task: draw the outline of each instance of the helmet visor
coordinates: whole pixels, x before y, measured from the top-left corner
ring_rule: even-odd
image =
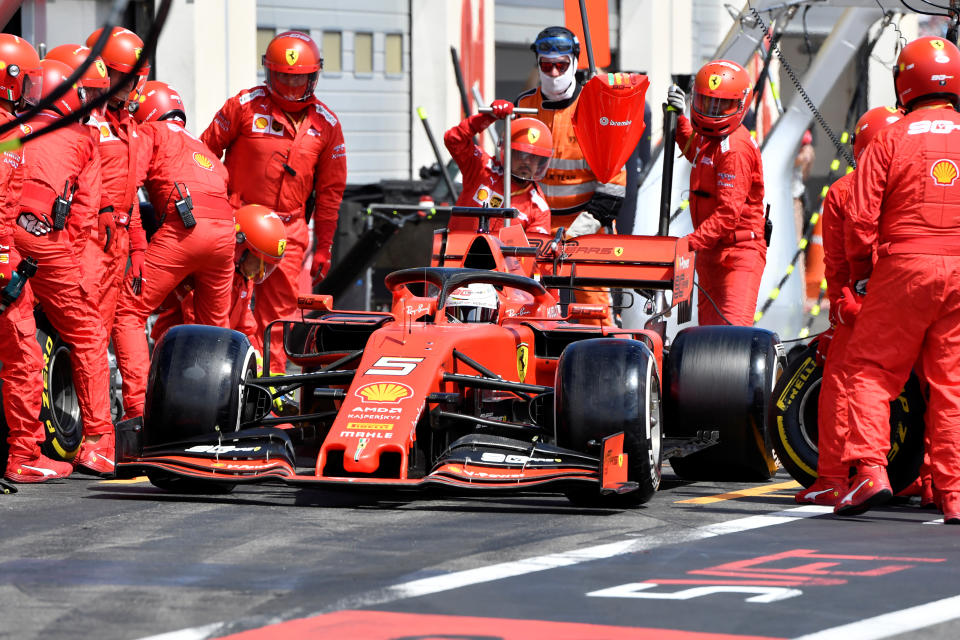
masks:
[[[40,69],[27,71],[23,79],[22,100],[31,106],[35,105],[40,101],[42,93],[42,84],[43,76]]]
[[[718,118],[733,115],[739,111],[741,103],[739,99],[723,98],[712,97],[699,93],[695,93],[693,103],[694,110],[701,115],[712,118]]]
[[[276,71],[268,68],[266,72],[267,85],[278,97],[291,101],[304,101],[313,95],[319,76],[319,71],[301,74],[295,74]]]
[[[537,54],[550,56],[551,55],[573,54],[574,48],[574,42],[567,37],[561,36],[548,36],[534,41],[534,47]]]
[[[456,321],[462,323],[494,323],[497,310],[492,308],[464,306],[450,308],[447,313]]]
[[[277,263],[273,262],[269,262],[259,255],[252,251],[245,249],[242,253],[237,265],[238,272],[245,278],[252,281],[257,284],[262,283],[275,270]]]
[[[512,149],[511,160],[511,174],[518,179],[535,181],[539,181],[543,179],[548,169],[550,161],[550,157],[534,154],[529,152]]]

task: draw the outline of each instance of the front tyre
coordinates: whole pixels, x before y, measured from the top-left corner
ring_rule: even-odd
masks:
[[[557,445],[579,451],[595,450],[604,437],[624,432],[624,451],[627,455],[628,481],[637,483],[639,488],[633,492],[611,496],[601,496],[595,491],[572,491],[567,494],[573,503],[597,506],[635,506],[649,501],[659,487],[661,476],[661,443],[660,388],[655,359],[649,348],[642,342],[625,339],[598,338],[571,343],[562,353],[557,367],[555,401]]]

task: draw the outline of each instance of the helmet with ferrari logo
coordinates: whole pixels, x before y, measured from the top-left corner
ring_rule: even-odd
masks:
[[[119,27],[114,26],[100,55],[108,69],[111,88],[115,88],[116,84],[123,75],[131,72],[140,59],[143,52],[144,44],[141,38],[135,32]],[[125,107],[127,99],[129,94],[140,90],[145,82],[150,71],[150,65],[145,61],[138,71],[136,80],[127,80],[124,85],[111,99],[111,106],[115,108]],[[102,27],[90,34],[86,41],[87,47],[94,47],[102,32]]]
[[[960,106],[960,51],[951,41],[938,37],[921,37],[906,44],[900,53],[894,71],[894,84],[899,106],[903,106],[908,111],[915,106],[918,101],[941,98],[948,100],[955,106]]]
[[[42,72],[42,87],[41,98],[46,99],[56,88],[67,80],[73,71],[67,64],[52,59],[45,59],[39,62]],[[83,87],[75,84],[49,106],[62,116],[68,116],[79,110],[87,100]]]
[[[173,119],[185,124],[186,120],[183,101],[178,92],[165,82],[157,81],[147,81],[139,95],[135,92],[129,96],[129,110],[138,123]]]
[[[278,35],[270,42],[262,59],[266,75],[266,84],[273,98],[284,111],[301,111],[313,95],[323,63],[318,46],[307,34],[297,31],[288,31]]]
[[[903,118],[905,113],[894,107],[883,106],[870,109],[862,115],[856,124],[852,140],[854,157],[858,159],[869,144],[883,128]]]
[[[513,119],[510,124],[511,162],[511,175],[520,180],[539,181],[545,176],[553,153],[553,143],[551,131],[545,124],[536,118],[527,117]],[[503,163],[503,149],[501,149],[501,163]]]
[[[455,289],[449,296],[446,305],[446,314],[452,321],[462,323],[496,323],[499,307],[499,299],[495,286],[485,283],[471,283],[466,286]]]
[[[88,102],[94,100],[103,92],[109,89],[110,81],[106,65],[98,55],[91,63],[80,78],[80,84],[83,88]],[[64,63],[72,70],[76,70],[88,57],[91,51],[88,47],[75,44],[64,44],[49,50],[44,60],[54,60]]]
[[[13,104],[15,109],[20,109],[24,104],[35,105],[40,101],[42,90],[42,75],[39,57],[32,45],[22,38],[11,34],[0,33],[0,98]]]
[[[749,99],[752,89],[748,73],[740,64],[726,60],[715,60],[704,65],[698,72],[695,78],[691,114],[692,127],[702,135],[714,137],[725,137],[734,131],[741,123],[745,116]]]
[[[272,273],[283,257],[287,240],[286,227],[280,217],[266,206],[255,204],[248,204],[235,211],[237,245],[235,259],[237,271],[246,279],[261,283]]]

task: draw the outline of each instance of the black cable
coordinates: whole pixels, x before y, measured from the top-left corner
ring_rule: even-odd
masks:
[[[699,289],[700,293],[704,295],[713,307],[719,317],[724,320],[727,325],[734,325],[729,319],[724,316],[714,301],[706,291],[700,284],[701,283],[695,281],[695,286]],[[699,317],[698,320],[699,323]]]
[[[825,119],[804,89],[791,65],[782,53],[779,47],[771,41],[771,45],[799,94],[818,123],[833,143],[839,154],[847,161],[850,166],[857,166],[850,152],[841,142],[839,138],[827,123]],[[769,41],[770,39],[767,29],[758,11],[748,1],[748,6],[755,16],[760,27]]]
[[[808,68],[812,65],[813,57],[813,53],[812,44],[810,40],[807,22],[807,13],[812,7],[812,5],[806,5],[802,15],[802,23],[804,43],[808,57]]]
[[[934,7],[940,9],[950,11],[952,7],[946,6],[942,6],[929,1],[930,0],[921,0],[923,3]]]
[[[935,13],[918,9],[909,5],[906,0],[900,0],[901,4],[902,4],[911,11],[925,15],[944,17],[951,17],[950,14]]]

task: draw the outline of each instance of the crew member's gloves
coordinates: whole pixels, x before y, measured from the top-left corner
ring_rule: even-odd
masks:
[[[837,321],[847,326],[853,326],[857,315],[862,307],[862,297],[853,292],[849,287],[843,287],[842,291],[842,295],[837,304],[836,315]]]
[[[116,233],[116,225],[112,209],[108,211],[100,211],[98,219],[98,236],[103,245],[104,252],[108,252],[111,243]]]
[[[131,285],[134,293],[138,295],[141,293],[143,280],[143,270],[145,259],[145,251],[141,250],[132,250],[130,254],[130,263],[131,261],[130,271],[132,278]]]
[[[501,99],[497,99],[492,102],[490,106],[491,110],[491,115],[498,119],[505,119],[513,113],[514,106],[511,102]]]
[[[312,284],[314,287],[325,278],[330,268],[330,257],[328,253],[320,251],[316,251],[313,256],[310,272]]]
[[[828,351],[834,335],[834,329],[832,326],[818,336],[817,341],[817,347],[815,357],[816,365],[823,366],[828,354]]]
[[[674,108],[682,114],[685,109],[685,93],[678,85],[674,84],[668,89],[667,99],[667,103],[669,106]]]
[[[601,228],[601,224],[589,213],[581,212],[566,231],[566,238],[574,238],[583,235],[596,233]]]
[[[11,280],[18,261],[17,256],[13,249],[12,236],[0,238],[0,288],[5,287]]]
[[[584,205],[584,210],[592,215],[602,226],[609,227],[616,218],[623,202],[623,197],[616,196],[605,193],[595,193],[591,199]]]

